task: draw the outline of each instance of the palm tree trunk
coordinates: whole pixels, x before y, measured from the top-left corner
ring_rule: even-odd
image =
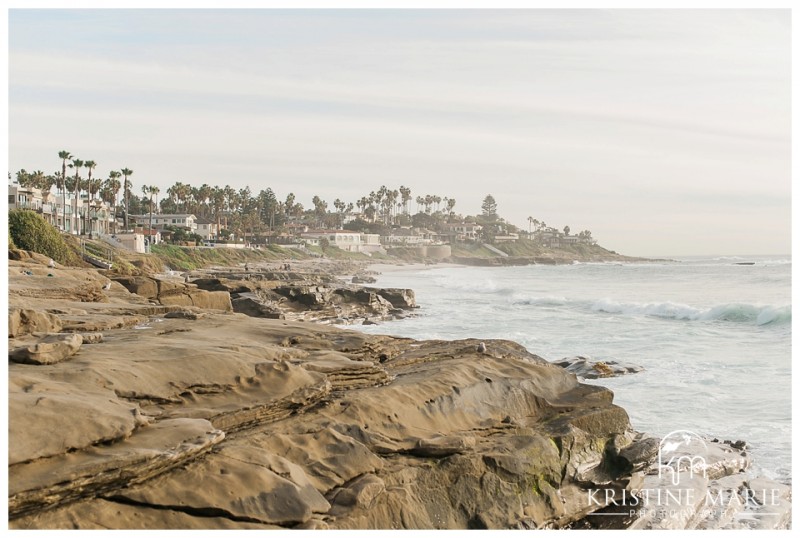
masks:
[[[152,233],[152,226],[153,204],[153,196],[151,193],[150,204],[149,226],[149,232],[150,242],[151,248],[154,241],[154,237]]]
[[[125,232],[127,233],[128,229],[129,200],[128,193],[128,180],[126,175],[124,180],[123,195],[124,200],[125,204],[124,223]]]

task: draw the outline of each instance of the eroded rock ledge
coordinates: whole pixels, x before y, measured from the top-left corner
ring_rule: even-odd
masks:
[[[627,415],[606,388],[581,384],[574,375],[508,341],[487,341],[479,353],[477,340],[423,341],[365,334],[296,321],[256,318],[219,309],[202,310],[195,306],[156,305],[96,272],[56,267],[49,277],[34,270],[35,261],[9,262],[11,349],[30,346],[63,330],[88,336],[76,353],[51,364],[9,364],[9,525],[13,528],[187,528],[299,528],[380,529],[557,528],[580,524],[606,504],[589,494],[592,488],[612,489],[615,498],[646,483],[654,456],[653,441],[632,431]],[[743,466],[720,464],[715,469],[735,473]]]

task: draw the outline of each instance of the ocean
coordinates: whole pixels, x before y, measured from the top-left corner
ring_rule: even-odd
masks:
[[[373,334],[386,334],[424,339],[509,339],[524,345],[530,352],[552,361],[578,355],[642,366],[644,371],[626,376],[586,381],[613,389],[616,403],[627,410],[634,429],[662,436],[678,429],[722,439],[745,440],[751,449],[753,473],[791,484],[791,260],[789,256],[733,257],[683,258],[668,262],[640,263],[586,263],[500,267],[416,266],[382,272],[374,286],[412,288],[420,306],[416,317],[354,328]]]

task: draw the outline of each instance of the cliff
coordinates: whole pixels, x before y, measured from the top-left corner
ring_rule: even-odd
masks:
[[[9,522],[11,528],[149,529],[336,528],[556,528],[585,524],[586,517],[646,481],[645,472],[655,456],[653,439],[633,432],[625,410],[615,405],[610,390],[580,383],[576,376],[508,341],[424,341],[364,334],[319,324],[281,319],[261,319],[232,311],[230,278],[212,284],[221,290],[142,281],[137,294],[98,271],[48,266],[41,256],[17,253],[9,263]],[[731,474],[746,467],[745,459],[729,450],[719,457]],[[612,492],[612,497],[592,495],[593,488]]]

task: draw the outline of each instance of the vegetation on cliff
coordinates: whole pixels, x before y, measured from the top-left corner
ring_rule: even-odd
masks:
[[[9,247],[28,250],[45,255],[62,264],[74,264],[79,260],[74,251],[70,249],[58,231],[44,220],[39,214],[26,210],[11,210],[8,215],[9,225]]]

